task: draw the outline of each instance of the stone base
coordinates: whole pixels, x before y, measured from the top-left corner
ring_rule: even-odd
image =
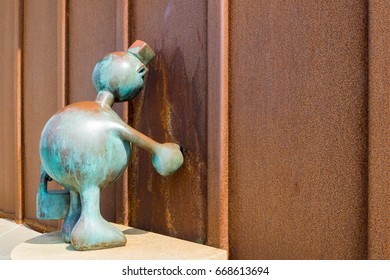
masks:
[[[11,259],[16,260],[113,260],[191,260],[202,259],[227,260],[227,252],[223,250],[158,234],[120,225],[114,225],[125,234],[127,238],[127,242],[126,246],[108,249],[88,251],[77,251],[69,244],[63,242],[60,231],[44,234],[28,240],[15,247],[11,253]]]

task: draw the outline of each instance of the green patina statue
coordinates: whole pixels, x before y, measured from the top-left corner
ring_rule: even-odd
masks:
[[[114,182],[124,171],[128,164],[132,143],[152,153],[152,163],[158,173],[164,176],[174,173],[183,163],[183,156],[180,148],[177,144],[169,143],[159,144],[126,124],[111,108],[114,102],[121,102],[130,100],[138,94],[144,85],[143,77],[147,71],[146,65],[155,55],[148,45],[141,41],[136,41],[127,52],[117,52],[109,54],[97,63],[93,72],[93,83],[98,93],[95,101],[88,101],[72,104],[59,111],[48,121],[43,130],[40,142],[40,156],[42,162],[40,188],[37,197],[37,215],[39,219],[65,219],[62,228],[62,236],[64,241],[70,243],[78,250],[87,250],[108,248],[126,245],[126,238],[123,233],[103,218],[100,213],[100,190]],[[47,181],[52,179],[56,181],[66,189],[62,191],[47,191]]]

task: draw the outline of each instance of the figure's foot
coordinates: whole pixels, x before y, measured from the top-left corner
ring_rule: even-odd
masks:
[[[80,217],[81,211],[81,205],[80,198],[78,193],[71,190],[70,193],[70,208],[62,226],[62,237],[65,243],[71,243],[71,233],[76,224]]]
[[[125,235],[119,230],[111,224],[104,220],[101,216],[99,218],[85,217],[85,215],[80,217],[71,234],[71,243],[73,247],[78,250],[90,250],[110,248],[122,246],[125,246],[127,241]]]
[[[71,243],[71,233],[78,220],[80,215],[76,215],[78,216],[76,218],[75,215],[70,216],[68,215],[64,221],[63,225],[62,226],[62,239],[67,243]]]

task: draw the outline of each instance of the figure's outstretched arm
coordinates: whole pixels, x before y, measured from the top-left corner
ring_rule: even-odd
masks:
[[[162,144],[157,142],[136,130],[130,126],[124,123],[124,125],[119,129],[119,133],[122,139],[126,140],[152,153],[152,163],[157,172],[163,176],[167,176],[173,174],[176,170],[180,168],[184,161],[180,146],[176,144],[172,143],[164,143]]]

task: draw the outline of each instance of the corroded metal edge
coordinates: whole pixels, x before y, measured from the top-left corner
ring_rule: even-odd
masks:
[[[14,90],[16,101],[16,133],[17,167],[16,165],[17,173],[17,188],[15,202],[15,222],[20,225],[23,221],[24,213],[23,201],[24,195],[24,179],[23,175],[24,165],[23,126],[23,36],[24,18],[23,19],[24,10],[23,12],[24,0],[14,1],[14,26],[16,31],[14,35],[14,62],[15,68],[14,72],[15,78]]]
[[[208,115],[207,119],[208,129],[208,170],[207,174],[208,178],[208,234],[207,232],[208,244],[228,251],[229,246],[228,231],[228,139],[229,135],[228,112],[228,87],[229,83],[228,66],[228,0],[208,1],[208,57],[213,59],[208,59]]]

